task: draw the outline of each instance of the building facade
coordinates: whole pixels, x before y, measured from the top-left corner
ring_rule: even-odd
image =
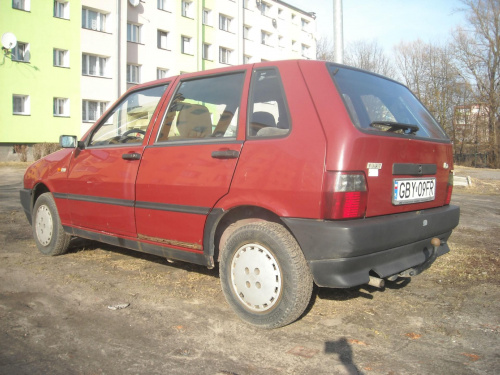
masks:
[[[13,50],[2,49],[0,68],[0,144],[19,144],[49,142],[57,142],[60,134],[74,134],[80,132],[81,105],[80,88],[80,26],[71,20],[78,19],[81,9],[80,1],[63,2],[55,1],[14,0],[0,2],[0,34],[11,33],[17,37],[17,45]]]
[[[133,85],[169,76],[231,65],[283,59],[314,59],[316,54],[316,35],[315,15],[278,0],[59,0],[53,1],[10,0],[0,2],[0,33],[13,32],[21,43],[27,43],[31,56],[29,61],[18,61],[23,58],[6,59],[0,70],[1,83],[9,90],[2,90],[0,105],[4,107],[0,115],[0,144],[56,142],[60,134],[83,135],[89,128],[117,98]],[[19,110],[23,100],[29,110]]]

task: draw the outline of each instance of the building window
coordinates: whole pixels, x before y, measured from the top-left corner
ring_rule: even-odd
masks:
[[[158,30],[157,33],[157,47],[161,49],[169,49],[168,42],[168,32],[160,30]]]
[[[302,18],[301,19],[301,27],[303,31],[308,31],[309,27],[309,22],[306,20]]]
[[[141,27],[142,26],[129,23],[127,25],[127,40],[128,42],[141,43]]]
[[[161,79],[166,78],[168,74],[168,70],[163,68],[157,68],[157,79]]]
[[[261,14],[265,16],[270,16],[271,9],[271,5],[268,4],[262,1],[260,6]]]
[[[157,7],[160,11],[161,10],[167,11],[167,0],[157,0]]]
[[[107,18],[106,14],[91,10],[90,9],[82,8],[82,28],[89,29],[97,31],[102,31],[102,32],[106,31],[106,18]]]
[[[55,49],[54,47],[53,52],[53,66],[60,67],[69,67],[69,53],[67,50]]]
[[[27,95],[13,95],[13,114],[22,115],[29,115],[30,113],[30,97]]]
[[[212,26],[212,19],[211,21],[212,16],[211,13],[212,13],[210,9],[205,9],[207,8],[203,9],[203,24],[208,26]]]
[[[206,60],[213,60],[211,50],[211,45],[207,43],[203,43],[203,45],[202,58]]]
[[[127,83],[132,83],[137,84],[135,83],[140,83],[140,66],[137,65],[127,64]]]
[[[102,116],[106,110],[109,102],[82,100],[82,122],[94,122]]]
[[[278,8],[278,16],[279,18],[283,18],[283,10],[282,8]]]
[[[250,40],[250,33],[251,27],[247,25],[244,25],[243,28],[243,35],[244,39],[246,39]]]
[[[53,101],[53,115],[55,116],[64,117],[68,117],[69,115],[69,99],[65,98],[54,98]]]
[[[191,37],[183,36],[181,36],[181,52],[184,54],[193,54],[192,49],[192,42],[191,44],[192,39]]]
[[[302,44],[301,47],[301,53],[303,57],[309,58],[309,46]]]
[[[223,64],[230,64],[231,62],[231,60],[232,50],[228,49],[224,47],[220,47],[219,52],[219,62]]]
[[[230,17],[220,14],[219,17],[219,29],[222,30],[229,32],[231,31],[231,26],[232,20]]]
[[[292,41],[292,51],[298,51],[298,46],[297,41],[293,40]]]
[[[193,18],[193,9],[192,2],[190,1],[182,1],[182,16],[190,18]]]
[[[12,8],[26,11],[30,11],[30,0],[12,0]]]
[[[251,61],[252,57],[248,55],[244,55],[244,56],[243,60],[244,64],[249,64]]]
[[[29,62],[30,58],[29,43],[17,42],[17,43],[16,47],[12,49],[12,53],[11,56],[12,60],[16,61],[25,62]]]
[[[108,58],[99,56],[86,54],[82,54],[82,75],[95,76],[103,77],[107,75],[107,66]]]
[[[54,17],[66,19],[69,19],[69,3],[66,1],[55,0],[54,3]]]
[[[268,33],[264,31],[261,31],[261,44],[270,46],[271,44],[271,34]]]

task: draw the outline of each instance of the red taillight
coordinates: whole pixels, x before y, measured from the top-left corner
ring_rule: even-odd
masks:
[[[365,177],[363,173],[356,172],[352,173],[342,172],[328,172],[326,178],[324,205],[324,218],[333,220],[346,219],[361,218],[365,216],[367,203],[367,189]]]
[[[453,188],[453,171],[450,171],[448,181],[446,194],[445,205],[449,205],[451,200]]]

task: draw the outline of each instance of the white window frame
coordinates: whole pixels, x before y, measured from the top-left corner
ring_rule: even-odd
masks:
[[[29,95],[25,95],[13,94],[13,114],[16,115],[30,115],[30,97]],[[16,108],[16,107],[21,107],[17,109]]]
[[[101,101],[86,100],[82,100],[82,122],[94,122],[98,120],[104,113],[108,109],[109,102]],[[91,106],[95,105],[95,111]]]
[[[24,62],[29,62],[30,60],[30,44],[28,43],[18,41],[15,48],[12,49],[11,58],[13,61]]]
[[[15,9],[26,11],[30,11],[30,6],[31,0],[12,0],[12,8]]]
[[[193,19],[193,6],[192,1],[189,1],[183,0],[181,4],[181,13],[183,17],[185,17]]]
[[[252,57],[253,56],[245,55],[243,57],[243,62],[244,64],[248,64],[251,63]]]
[[[191,55],[193,55],[193,48],[192,37],[181,35],[181,53]]]
[[[232,52],[234,52],[230,49],[225,47],[220,46],[222,47],[219,47],[219,62],[222,64],[231,65],[232,59]]]
[[[203,11],[202,21],[203,25],[210,26],[212,26],[212,10],[207,8],[204,8]]]
[[[263,30],[261,30],[261,44],[268,46],[271,46],[271,42],[272,34]]]
[[[251,40],[250,35],[252,27],[248,25],[244,25],[243,28],[243,38],[249,40]]]
[[[228,32],[232,32],[232,18],[228,16],[223,14],[219,14],[219,29]]]
[[[54,0],[54,17],[59,18],[65,19],[69,19],[69,6],[70,6],[68,1],[60,0]]]
[[[301,27],[302,31],[304,31],[308,32],[309,28],[309,21],[303,18],[301,18]]]
[[[261,1],[260,10],[262,15],[265,16],[270,17],[270,16],[272,5],[269,4],[263,1]]]
[[[164,68],[157,68],[157,79],[162,79],[168,77],[168,74],[169,70]]]
[[[157,0],[157,7],[159,10],[168,11],[168,1],[170,0]]]
[[[212,53],[212,45],[208,43],[203,43],[202,50],[202,57],[204,60],[208,60],[212,61],[213,60]]]
[[[82,28],[90,30],[98,31],[103,32],[107,32],[107,29],[109,26],[107,21],[108,15],[99,11],[88,8],[82,8]],[[95,13],[96,17],[94,21],[91,17],[90,19],[91,13]]]
[[[130,23],[131,22],[127,23],[127,40],[128,42],[137,43],[141,44],[142,25]]]
[[[82,75],[86,76],[101,77],[108,77],[108,65],[109,58],[107,57],[90,54],[84,53],[82,55]],[[94,57],[96,62],[91,67],[92,60]],[[92,69],[94,72],[92,74]],[[90,68],[93,67],[94,69]]]
[[[309,59],[309,55],[310,47],[304,44],[301,44],[301,52],[302,56]]]
[[[70,113],[70,102],[68,98],[64,98],[54,97],[53,100],[53,116],[56,117],[69,117]]]
[[[53,66],[58,67],[65,67],[65,68],[69,67],[69,51],[67,50],[60,49],[54,48],[53,51]]]
[[[139,65],[131,64],[127,64],[127,83],[136,84],[140,83],[141,75],[141,66]]]
[[[167,31],[163,31],[165,30],[158,29],[157,32],[157,46],[159,49],[170,50],[169,45],[169,34],[171,34]]]

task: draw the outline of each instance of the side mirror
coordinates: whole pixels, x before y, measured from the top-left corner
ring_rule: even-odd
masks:
[[[60,146],[63,148],[76,148],[78,144],[76,136],[65,135],[61,135],[59,139]]]

